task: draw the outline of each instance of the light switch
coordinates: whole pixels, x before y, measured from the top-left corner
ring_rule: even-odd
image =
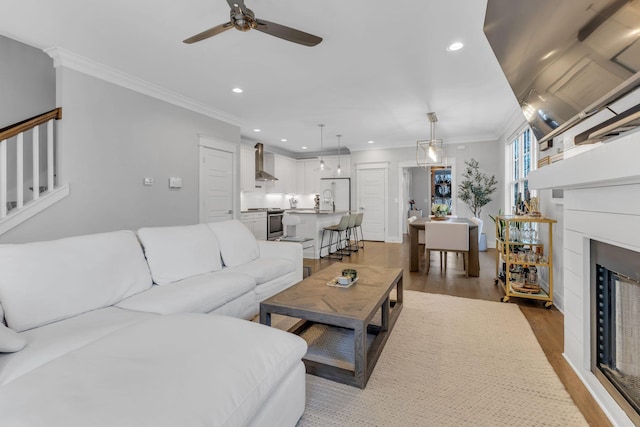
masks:
[[[182,181],[181,177],[170,177],[169,180],[169,188],[176,189],[182,188]]]
[[[152,186],[154,183],[154,178],[149,177],[145,177],[143,181],[143,185],[146,186]]]

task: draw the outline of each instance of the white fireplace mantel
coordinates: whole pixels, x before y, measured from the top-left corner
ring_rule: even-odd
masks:
[[[606,143],[600,143],[591,150],[552,164],[531,172],[528,176],[530,189],[560,189],[598,187],[640,182],[640,131],[638,131]]]
[[[563,247],[554,247],[562,253],[562,280],[564,311],[564,356],[615,426],[634,426],[631,421],[591,371],[591,322],[590,318],[591,296],[590,243],[592,239],[640,252],[640,160],[640,132],[635,132],[610,142],[598,144],[590,150],[531,172],[528,177],[530,189],[564,189],[564,196],[561,204],[563,221],[561,226]]]

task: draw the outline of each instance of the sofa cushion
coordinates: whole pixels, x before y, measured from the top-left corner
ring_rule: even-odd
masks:
[[[7,325],[18,332],[70,317],[91,310],[112,305],[129,296],[150,288],[152,281],[141,247],[134,233],[130,231],[118,231],[109,233],[87,235],[37,243],[0,245],[0,300],[3,306]]]
[[[11,329],[0,323],[0,353],[11,353],[16,352],[22,350],[26,346],[27,340],[23,337]]]
[[[222,271],[193,277],[162,286],[154,286],[149,290],[130,297],[120,302],[115,306],[126,309],[160,314],[197,313],[207,313],[246,293],[251,292],[255,287],[255,280],[250,276],[238,273],[229,273]]]
[[[113,307],[108,307],[92,311],[57,322],[52,323],[20,333],[27,341],[27,345],[22,351],[10,354],[5,354],[0,357],[0,387],[37,368],[70,352],[97,340],[117,330],[138,322],[157,316],[151,313],[134,312]]]
[[[239,426],[247,424],[288,374],[301,366],[300,360],[306,351],[306,343],[298,336],[251,322],[218,315],[184,314],[173,316],[159,316],[117,331],[36,369],[0,388],[0,425],[12,426],[20,425],[58,427],[91,425],[108,426]]]
[[[219,243],[222,257],[225,265],[229,267],[245,264],[258,258],[260,254],[258,244],[252,232],[241,222],[237,220],[226,221],[210,223],[208,225],[215,235]]]
[[[287,273],[294,272],[296,268],[295,264],[291,261],[279,258],[260,258],[242,265],[234,267],[230,267],[224,271],[228,271],[241,273],[253,277],[258,285],[265,283],[273,279],[286,275]]]
[[[138,230],[137,234],[144,248],[145,253],[153,279],[156,284],[162,285],[210,272],[217,271],[222,268],[219,245],[214,235],[206,224],[195,224],[197,225],[185,226],[143,228]]]

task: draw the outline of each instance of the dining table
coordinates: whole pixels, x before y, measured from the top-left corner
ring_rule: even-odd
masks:
[[[469,276],[474,277],[479,277],[480,270],[479,259],[479,249],[478,244],[479,240],[478,233],[478,226],[474,222],[467,218],[459,218],[449,217],[441,221],[457,223],[467,223],[469,226],[469,255],[468,260],[469,264],[467,267]],[[409,224],[410,252],[410,271],[419,271],[419,247],[418,238],[419,230],[425,230],[425,223],[434,220],[428,217],[417,218]],[[425,235],[425,240],[429,237]]]

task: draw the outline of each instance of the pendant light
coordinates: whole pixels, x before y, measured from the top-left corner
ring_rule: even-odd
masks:
[[[340,141],[341,135],[337,135],[338,141],[338,160],[336,172],[337,175],[341,175],[342,171],[341,172],[340,157]]]
[[[326,171],[330,169],[325,163],[323,157],[323,129],[325,125],[323,124],[319,124],[320,130],[320,140],[321,144],[320,161],[319,170],[322,171]]]
[[[431,126],[431,137],[427,140],[418,140],[416,143],[416,159],[417,165],[425,168],[426,169],[431,166],[441,166],[445,165],[445,153],[442,139],[435,139],[435,124],[437,121],[437,115],[433,112],[429,112],[427,116]]]

